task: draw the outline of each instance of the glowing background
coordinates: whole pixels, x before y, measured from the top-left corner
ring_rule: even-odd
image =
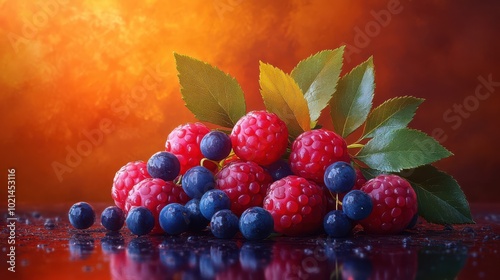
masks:
[[[298,1],[255,1],[233,0],[199,1],[144,1],[137,3],[114,0],[60,1],[28,1],[0,0],[0,77],[1,171],[6,175],[7,168],[17,168],[17,203],[44,203],[86,201],[111,201],[110,188],[114,173],[126,162],[139,159],[147,160],[151,154],[162,149],[168,132],[178,125],[195,119],[181,101],[173,56],[173,51],[196,57],[217,66],[238,80],[247,95],[247,110],[264,108],[258,90],[258,64],[260,59],[288,72],[300,60],[320,50],[336,48],[345,43],[358,47],[358,51],[348,54],[344,61],[344,72],[373,55],[376,69],[376,106],[388,98],[404,95],[426,98],[411,126],[430,133],[439,127],[447,137],[442,143],[457,155],[438,163],[440,167],[457,178],[470,201],[500,202],[500,192],[495,179],[498,165],[498,108],[500,87],[493,88],[493,92],[454,128],[442,117],[445,111],[470,99],[479,83],[478,75],[500,82],[498,22],[500,6],[492,0],[469,4],[464,1],[380,1],[376,4],[368,4],[363,1]],[[375,19],[388,5],[399,12],[377,24]],[[82,144],[88,136],[100,128],[105,131],[90,146]],[[76,150],[79,146],[86,154],[67,163],[70,149]],[[58,177],[54,169],[55,162],[66,165],[67,169]],[[361,42],[360,32],[367,35]]]

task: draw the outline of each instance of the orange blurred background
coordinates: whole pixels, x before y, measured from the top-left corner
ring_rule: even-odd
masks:
[[[245,92],[248,110],[264,108],[257,86],[259,60],[272,64],[288,72],[300,60],[320,50],[331,49],[347,44],[344,60],[344,73],[373,54],[376,72],[375,106],[394,96],[409,95],[426,98],[411,126],[433,135],[456,155],[440,162],[437,166],[456,177],[471,202],[500,202],[500,191],[494,175],[499,164],[498,127],[500,39],[498,33],[500,5],[493,1],[482,1],[470,4],[466,1],[412,1],[408,0],[364,1],[360,0],[280,1],[217,0],[211,1],[132,1],[104,0],[70,1],[66,0],[28,1],[0,0],[0,51],[1,169],[5,177],[9,168],[16,168],[16,196],[18,205],[86,201],[111,201],[110,190],[114,173],[127,162],[140,159],[147,160],[152,153],[163,149],[168,132],[178,125],[196,120],[184,106],[179,90],[173,52],[189,55],[213,64],[236,78]],[[2,209],[7,199],[1,199]]]

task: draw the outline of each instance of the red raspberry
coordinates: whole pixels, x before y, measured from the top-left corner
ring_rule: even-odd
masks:
[[[237,161],[226,165],[216,176],[216,188],[217,188],[225,192],[231,200],[231,211],[239,217],[248,207],[258,206],[262,207],[264,197],[265,197],[267,190],[272,181],[271,176],[261,167],[257,164],[249,161],[247,162]]]
[[[331,164],[338,161],[350,162],[350,157],[347,151],[347,145],[343,138],[331,131],[323,129],[313,130],[307,131],[298,136],[293,143],[290,156],[290,165],[294,174],[314,181],[320,184],[323,184],[325,169]]]
[[[120,168],[120,170],[116,172],[113,182],[113,185],[111,191],[111,195],[116,205],[120,208],[125,211],[125,202],[127,198],[129,192],[133,187],[134,185],[147,178],[151,178],[147,171],[147,164],[142,161],[136,161],[128,163],[124,166]]]
[[[373,205],[372,213],[366,219],[359,221],[367,233],[388,234],[396,234],[402,232],[408,225],[411,221],[413,217],[417,212],[417,200],[416,193],[408,182],[404,179],[396,175],[380,175],[369,181],[360,189],[372,197]]]
[[[298,176],[290,175],[271,184],[264,200],[264,208],[272,214],[274,221],[274,230],[279,233],[294,236],[313,234],[322,228],[324,214],[326,207],[326,200],[324,196],[323,189],[315,183]]]
[[[171,181],[167,181],[157,178],[148,178],[135,185],[129,193],[128,197],[125,204],[125,212],[127,213],[132,207],[143,206],[149,209],[155,217],[155,227],[152,232],[155,233],[159,233],[163,232],[159,224],[159,214],[163,207],[171,203],[177,203],[184,204],[190,199],[181,187]]]
[[[252,111],[247,114],[238,120],[233,129],[230,136],[232,143],[233,150],[238,157],[244,160],[253,161],[261,165],[267,165],[272,163],[279,159],[285,152],[288,142],[288,130],[285,124],[276,114],[264,111]]]
[[[179,160],[181,167],[180,174],[184,174],[189,169],[200,164],[200,162],[204,157],[200,149],[200,143],[202,138],[211,130],[203,124],[198,122],[196,123],[188,123],[177,127],[171,131],[167,138],[165,146],[165,151],[175,154]]]

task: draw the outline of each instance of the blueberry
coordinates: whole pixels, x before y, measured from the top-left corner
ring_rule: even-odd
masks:
[[[160,212],[159,217],[159,222],[162,229],[167,233],[173,235],[177,235],[182,233],[188,230],[190,222],[190,216],[189,212],[186,207],[178,203],[170,203],[163,208]]]
[[[326,214],[323,221],[324,230],[329,236],[337,238],[344,237],[348,236],[351,231],[353,227],[352,221],[349,218],[343,211],[339,210],[333,210]]]
[[[189,169],[182,177],[182,187],[186,193],[190,198],[201,198],[205,192],[209,190],[214,188],[216,184],[214,176],[211,171],[206,168],[202,166],[196,166]]]
[[[274,221],[272,215],[266,210],[261,207],[251,207],[243,212],[240,218],[239,224],[239,228],[244,237],[249,240],[261,240],[266,238],[272,233],[274,226]]]
[[[364,192],[359,190],[352,190],[345,195],[342,202],[342,207],[344,212],[350,219],[355,220],[361,220],[368,217],[372,211],[373,203],[370,196]]]
[[[279,159],[279,160],[267,166],[265,166],[266,171],[270,174],[274,182],[275,181],[276,181],[290,175],[293,175],[293,173],[290,166],[288,162],[282,159]]]
[[[333,192],[338,193],[345,193],[349,191],[354,187],[356,180],[356,173],[353,167],[348,163],[342,161],[338,161],[328,166],[325,171],[324,176],[324,182],[328,189]]]
[[[166,181],[171,181],[175,179],[179,175],[180,169],[180,163],[178,159],[173,153],[167,152],[162,151],[158,152],[151,156],[147,163],[147,170],[150,175],[154,178],[158,178],[162,179]]]
[[[189,230],[196,231],[200,231],[206,228],[208,225],[210,221],[203,216],[200,210],[200,200],[198,199],[192,199],[186,203],[185,206],[188,211],[190,215],[190,219]]]
[[[139,206],[131,209],[127,215],[126,222],[127,226],[132,233],[139,236],[147,234],[152,231],[155,225],[155,219],[153,215],[150,210],[143,206]]]
[[[220,210],[226,209],[230,209],[231,202],[228,196],[222,191],[217,189],[213,189],[208,191],[204,194],[200,200],[200,210],[202,214],[206,219],[210,220],[215,213]]]
[[[110,207],[105,208],[101,214],[101,223],[107,230],[114,231],[119,231],[123,226],[125,221],[125,217],[124,213],[122,209],[116,206],[108,206]]]
[[[213,130],[205,135],[202,139],[200,143],[200,149],[203,155],[210,160],[219,161],[225,158],[229,155],[232,148],[230,137],[226,134],[220,131]]]
[[[210,225],[212,234],[218,238],[225,239],[229,239],[235,236],[239,229],[238,224],[238,217],[228,209],[224,209],[217,212],[212,216]]]
[[[68,214],[69,220],[73,227],[77,229],[86,229],[90,227],[94,224],[95,220],[95,214],[94,210],[91,205],[85,202],[78,202],[71,207]]]

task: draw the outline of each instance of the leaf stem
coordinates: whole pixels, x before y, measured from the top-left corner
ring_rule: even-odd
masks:
[[[354,143],[347,146],[348,149],[357,148],[363,148],[364,146],[364,144],[356,143]]]

